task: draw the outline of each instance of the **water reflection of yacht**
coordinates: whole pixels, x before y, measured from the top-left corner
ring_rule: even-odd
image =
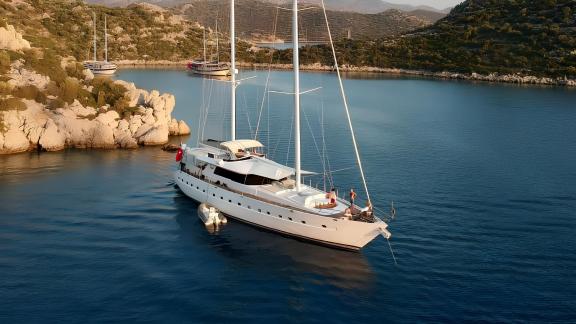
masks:
[[[206,141],[192,149],[183,144],[177,155],[179,167],[174,174],[175,183],[188,197],[216,208],[233,219],[282,234],[328,246],[352,250],[359,250],[382,234],[387,240],[391,235],[387,229],[388,225],[373,214],[372,207],[347,105],[345,105],[348,125],[351,132],[356,156],[368,202],[365,208],[336,197],[335,192],[327,192],[302,183],[302,176],[308,174],[301,167],[300,126],[300,94],[298,27],[298,7],[297,0],[293,0],[294,117],[294,141],[295,163],[294,167],[285,166],[267,158],[262,151],[263,145],[257,140],[236,140],[236,77],[234,72],[231,76],[231,139],[227,141]],[[234,0],[231,1],[231,69],[235,70]],[[344,98],[344,90],[340,81],[341,90]]]
[[[372,289],[376,280],[376,276],[371,266],[363,254],[353,253],[336,249],[328,249],[312,244],[287,238],[240,223],[236,223],[232,226],[223,227],[217,233],[206,231],[201,221],[189,210],[195,210],[196,204],[183,195],[177,195],[174,200],[177,211],[176,220],[181,229],[181,237],[195,247],[214,251],[230,260],[258,269],[265,267],[268,271],[272,270],[276,273],[285,273],[310,274],[314,276],[314,280],[324,281],[328,284],[343,289]]]

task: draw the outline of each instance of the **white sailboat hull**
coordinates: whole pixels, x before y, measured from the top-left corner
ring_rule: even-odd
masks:
[[[194,74],[202,75],[215,76],[226,76],[230,75],[230,71],[229,69],[223,70],[212,71],[196,70],[192,70],[191,68],[190,72]]]
[[[205,203],[215,207],[223,213],[234,219],[259,227],[293,237],[324,245],[350,250],[359,250],[385,231],[386,224],[382,222],[369,223],[352,221],[345,218],[328,217],[302,211],[297,209],[271,204],[255,198],[237,193],[201,180],[178,169],[175,173],[175,182],[184,194],[200,203]]]
[[[116,69],[101,70],[97,69],[91,69],[92,73],[96,75],[113,75],[116,71]]]

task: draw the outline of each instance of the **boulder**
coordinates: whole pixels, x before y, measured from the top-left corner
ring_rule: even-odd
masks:
[[[175,99],[174,95],[170,94],[164,94],[165,102],[165,109],[167,116],[170,116],[172,113],[174,109],[175,105]]]
[[[118,125],[118,119],[120,118],[119,114],[115,111],[113,110],[109,110],[109,111],[99,114],[95,119],[105,125],[109,126],[112,128],[116,128]]]
[[[167,125],[162,125],[158,126],[152,127],[149,130],[137,138],[139,144],[144,145],[160,145],[164,144],[168,142],[168,136],[169,134]]]
[[[50,151],[56,151],[64,149],[66,144],[66,137],[63,133],[59,131],[58,127],[52,119],[48,119],[44,130],[38,142],[38,143],[43,150]]]
[[[115,129],[114,132],[114,138],[115,142],[118,147],[127,149],[128,148],[137,148],[138,144],[136,140],[132,137],[128,130]]]
[[[16,129],[12,128],[7,131],[4,135],[4,144],[2,148],[0,148],[0,153],[4,154],[24,152],[30,149],[30,143],[22,130],[16,128]]]
[[[30,43],[26,40],[22,38],[22,34],[18,33],[12,25],[8,25],[5,27],[0,27],[0,49],[4,49],[14,51],[19,51],[25,49],[30,49]]]
[[[150,106],[151,106],[151,102],[155,100],[160,95],[158,91],[159,90],[153,90],[146,96],[145,101],[145,103]]]
[[[23,100],[23,101],[27,107],[25,111],[15,112],[18,117],[16,123],[10,126],[14,128],[20,128],[24,133],[30,142],[34,144],[38,143],[40,136],[44,130],[44,128],[48,119],[48,115],[44,109],[43,105],[36,102],[32,100]]]
[[[136,133],[138,130],[143,124],[142,119],[140,115],[135,115],[131,117],[129,123],[129,129],[131,134],[136,134]]]
[[[173,118],[170,123],[169,126],[169,135],[179,135],[179,125],[177,120]]]
[[[96,122],[96,125],[93,130],[93,134],[91,146],[93,148],[110,149],[115,147],[114,133],[111,127],[100,122]]]
[[[42,75],[30,70],[20,67],[21,63],[12,64],[11,70],[5,75],[9,78],[8,83],[15,87],[19,87],[23,86],[32,85],[36,86],[39,90],[44,90],[50,81],[50,77]]]
[[[85,80],[88,81],[92,81],[90,80],[94,79],[94,75],[90,69],[84,69],[82,72],[83,75]]]
[[[188,125],[182,120],[181,119],[178,123],[178,135],[188,135],[192,132],[191,131]]]
[[[75,99],[73,103],[67,106],[67,109],[71,110],[76,115],[80,117],[86,117],[96,115],[97,112],[95,108],[91,107],[84,107],[79,101]]]
[[[119,121],[117,126],[116,128],[120,130],[125,131],[129,133],[130,125],[128,121],[124,119],[123,119]]]
[[[145,104],[145,98],[147,94],[146,91],[138,89],[133,89],[135,90],[128,90],[126,96],[129,100],[128,106],[130,107],[134,107]]]

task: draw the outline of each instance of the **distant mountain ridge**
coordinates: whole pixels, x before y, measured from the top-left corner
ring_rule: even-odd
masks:
[[[373,0],[324,0],[328,9],[338,11],[346,11],[370,14],[374,14],[393,9],[408,12],[417,10],[437,13],[440,14],[447,14],[451,8],[447,8],[442,10],[428,6],[423,5],[417,6],[398,4],[385,1]],[[88,3],[98,4],[113,7],[124,7],[134,3],[145,2],[158,5],[164,7],[173,7],[183,5],[194,1],[188,0],[104,0],[87,0]],[[279,4],[284,4],[288,2],[287,0],[265,0],[263,1]],[[315,4],[319,4],[321,0],[303,0],[302,3]],[[240,4],[242,0],[237,1]]]
[[[328,11],[328,17],[333,35],[337,39],[350,37],[354,39],[375,39],[393,36],[408,32],[430,25],[430,21],[411,14],[395,10],[389,10],[375,14],[364,14],[355,12],[335,11]],[[278,5],[271,5],[270,1],[254,0],[242,0],[237,2],[236,7],[237,34],[242,38],[250,40],[261,40],[270,39],[274,32],[274,25],[276,24],[276,38],[287,41],[291,40],[291,12],[287,10],[277,10],[278,6],[289,8],[288,4]],[[217,18],[221,31],[228,32],[229,0],[195,0],[184,5],[177,7],[175,13],[182,15],[205,26],[214,27]],[[324,17],[321,10],[306,10],[300,12],[301,34],[302,40],[313,42],[325,42],[327,38],[327,31],[325,26]],[[303,3],[302,7],[311,6]]]
[[[406,12],[410,12],[416,10],[420,10],[444,14],[447,13],[445,9],[441,10],[428,6],[423,5],[417,6],[398,4],[385,1],[371,0],[325,0],[325,4],[330,10],[347,11],[371,14],[379,13],[385,11],[394,9]],[[321,0],[304,0],[303,2],[314,4],[319,4]]]

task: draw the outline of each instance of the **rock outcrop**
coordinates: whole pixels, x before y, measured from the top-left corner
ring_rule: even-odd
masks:
[[[18,51],[24,49],[29,49],[31,48],[30,44],[27,40],[23,39],[21,34],[16,31],[12,25],[8,25],[5,27],[0,27],[0,49],[5,49],[14,51]]]
[[[36,149],[48,151],[57,151],[68,147],[77,148],[95,148],[102,149],[125,148],[136,148],[140,145],[162,145],[167,143],[169,136],[186,135],[190,134],[190,129],[184,121],[178,121],[170,117],[175,105],[175,97],[170,94],[161,94],[156,90],[149,92],[136,88],[134,84],[121,81],[114,81],[128,89],[126,96],[136,108],[137,112],[129,116],[123,117],[106,105],[97,109],[93,107],[85,107],[76,100],[62,108],[52,110],[43,105],[32,100],[23,100],[27,108],[22,111],[13,110],[0,112],[0,118],[4,131],[0,127],[0,154],[16,153]]]

